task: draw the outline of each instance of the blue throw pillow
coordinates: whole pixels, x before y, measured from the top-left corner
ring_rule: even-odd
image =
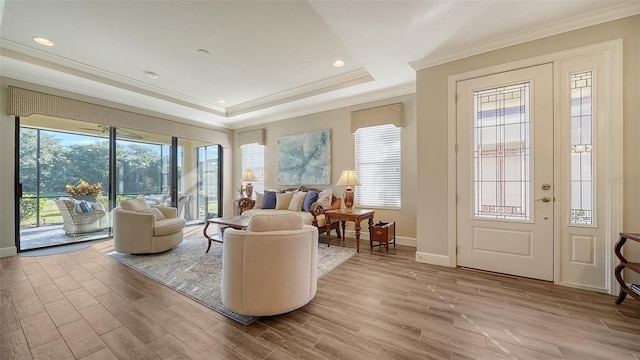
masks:
[[[276,192],[272,191],[265,191],[264,194],[264,201],[262,207],[264,209],[275,209],[277,200],[276,197]]]
[[[307,194],[303,203],[302,210],[308,212],[310,211],[311,207],[312,204],[317,201],[319,193],[319,192],[314,190],[310,190]]]
[[[88,202],[84,200],[83,200],[79,202],[79,205],[83,213],[86,213],[91,212],[95,209],[93,209],[91,204]]]

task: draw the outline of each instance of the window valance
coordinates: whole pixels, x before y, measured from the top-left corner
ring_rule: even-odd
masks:
[[[229,135],[225,132],[217,131],[141,114],[101,105],[86,102],[59,96],[12,86],[9,87],[8,115],[26,117],[36,114],[89,122],[116,127],[126,128],[182,138],[197,140],[220,145],[226,148],[230,147]]]
[[[248,144],[257,143],[260,145],[266,145],[266,129],[259,129],[244,131],[238,133],[238,147]]]
[[[403,103],[395,103],[393,104],[387,105],[366,109],[351,112],[351,132],[354,133],[359,128],[375,126],[379,125],[392,124],[398,127],[403,127]]]

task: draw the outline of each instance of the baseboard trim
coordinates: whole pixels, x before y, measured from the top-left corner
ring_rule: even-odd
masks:
[[[420,252],[416,252],[416,262],[428,264],[435,265],[450,267],[449,256]]]
[[[0,258],[13,256],[17,255],[17,249],[15,246],[11,246],[13,247],[0,248]]]
[[[396,244],[399,245],[412,247],[416,248],[417,246],[417,240],[416,238],[412,238],[396,236]],[[367,232],[361,232],[360,239],[362,245],[362,241],[369,241],[369,233]],[[345,236],[351,237],[355,238],[355,231],[353,230],[347,230]],[[334,234],[333,233],[332,238],[336,235]]]
[[[580,289],[585,290],[597,292],[608,293],[608,289],[604,288],[596,287],[582,284],[560,281],[562,282],[555,283],[558,285]]]

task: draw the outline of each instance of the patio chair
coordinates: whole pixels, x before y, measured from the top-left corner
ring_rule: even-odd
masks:
[[[109,223],[106,211],[100,203],[96,202],[90,202],[91,209],[87,212],[82,212],[79,202],[74,199],[66,197],[62,197],[54,201],[58,207],[64,222],[62,229],[69,235],[74,236],[78,234],[100,231],[109,228]]]

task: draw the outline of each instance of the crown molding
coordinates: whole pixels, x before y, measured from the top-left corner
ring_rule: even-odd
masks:
[[[363,68],[362,68],[343,74],[335,76],[294,88],[278,93],[227,108],[227,115],[231,117],[254,111],[271,107],[320,94],[329,92],[365,83],[375,79]]]
[[[408,63],[416,71],[476,55],[527,42],[602,23],[640,14],[640,2],[633,2],[599,11],[595,11],[587,14],[559,21],[551,24],[540,26],[524,31],[506,36],[498,37],[486,42],[481,42],[474,46],[471,46],[460,50],[456,50],[430,55],[422,59]]]
[[[144,95],[153,97],[218,115],[226,116],[225,108],[209,103],[174,92],[133,79],[119,75],[75,61],[23,45],[6,39],[0,38],[0,55],[41,67],[80,77]]]
[[[237,130],[245,128],[298,117],[334,110],[346,107],[352,107],[377,101],[386,100],[396,97],[408,95],[416,93],[415,81],[410,82],[366,93],[349,96],[340,96],[334,99],[330,99],[323,103],[311,106],[307,106],[296,109],[282,110],[275,113],[247,120],[242,120],[232,123],[228,128],[232,130]]]
[[[83,78],[173,103],[227,118],[279,105],[285,103],[353,86],[375,80],[372,76],[363,68],[308,84],[227,108],[206,102],[123,76],[55,55],[8,40],[0,38],[0,55],[37,66]]]

